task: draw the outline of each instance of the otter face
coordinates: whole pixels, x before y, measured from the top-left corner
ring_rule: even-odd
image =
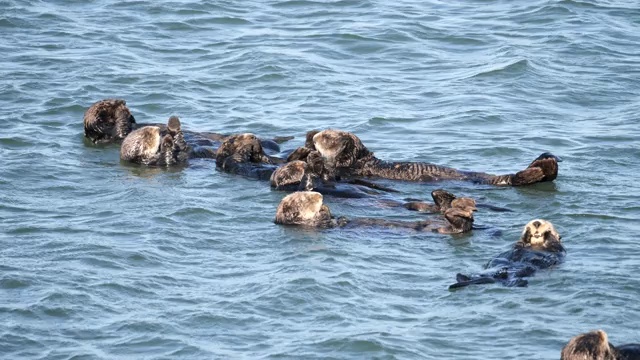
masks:
[[[313,136],[313,143],[316,150],[326,159],[328,163],[332,164],[336,167],[351,167],[358,160],[370,154],[368,150],[362,143],[358,137],[351,133],[343,131],[329,129],[319,132]]]
[[[608,341],[607,334],[601,329],[573,337],[562,350],[561,355],[561,360],[586,360],[590,359],[605,360],[614,360],[618,359],[617,352],[615,348]]]
[[[319,227],[324,226],[330,226],[332,218],[329,208],[323,204],[323,197],[320,193],[311,191],[305,191],[301,192],[297,192],[287,195],[280,203],[277,209],[276,214],[275,223],[285,225],[302,225]]]
[[[561,237],[554,227],[551,223],[545,220],[540,219],[536,219],[531,221],[525,226],[521,239],[522,242],[526,244],[537,245],[541,245],[548,241],[553,240],[560,241]]]

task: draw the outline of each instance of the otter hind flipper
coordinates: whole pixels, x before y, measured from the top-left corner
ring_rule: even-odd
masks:
[[[294,136],[276,136],[271,140],[273,141],[277,144],[281,144],[283,143],[291,140],[294,139]]]
[[[392,188],[377,184],[376,183],[360,179],[352,179],[347,182],[351,184],[364,186],[369,188],[386,192],[398,193],[401,192]]]
[[[556,179],[558,172],[558,163],[562,161],[560,158],[548,152],[545,152],[539,156],[530,164],[528,168],[536,168],[541,169],[544,175],[543,179],[540,181],[552,181]]]
[[[532,168],[528,168],[522,171],[517,172],[512,179],[512,185],[517,186],[527,185],[532,184],[543,181],[545,177],[544,171],[538,167],[534,167]]]
[[[513,212],[513,210],[506,208],[501,207],[493,205],[481,203],[476,204],[477,207],[489,209],[489,210],[497,212]]]
[[[449,192],[442,189],[437,189],[433,191],[432,190],[431,195],[436,205],[439,209],[443,211],[451,207],[452,201],[456,199],[455,195]]]
[[[496,282],[496,280],[490,277],[480,277],[472,279],[468,276],[458,273],[456,276],[456,283],[449,286],[449,290],[452,290],[465,287],[471,285],[492,284]]]

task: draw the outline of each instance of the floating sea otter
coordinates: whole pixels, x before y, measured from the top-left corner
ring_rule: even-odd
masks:
[[[237,174],[262,180],[268,180],[277,167],[275,163],[284,161],[283,160],[267,156],[264,151],[260,140],[254,134],[246,133],[228,137],[222,144],[217,152],[216,159],[216,164],[218,168],[226,172]]]
[[[167,166],[183,163],[186,163],[189,157],[190,149],[185,142],[181,128],[180,120],[177,117],[173,116],[169,118],[167,125],[163,128],[156,126],[146,126],[133,131],[123,140],[120,153],[120,159],[146,165]]]
[[[640,360],[640,344],[627,344],[614,347],[608,340],[607,334],[601,330],[596,330],[573,337],[563,348],[561,354],[561,360]]]
[[[119,99],[106,99],[97,102],[91,105],[84,114],[84,135],[94,143],[102,143],[117,142],[121,141],[132,131],[136,124],[135,119],[126,105],[125,100]]]
[[[453,289],[475,284],[486,284],[499,282],[507,286],[526,286],[529,282],[523,278],[531,276],[539,269],[545,269],[562,262],[566,252],[560,241],[561,237],[550,222],[539,219],[530,221],[526,226],[519,241],[514,244],[512,249],[497,256],[486,264],[486,271],[478,275],[468,276],[461,274],[456,274],[457,282],[448,288]]]
[[[479,172],[460,171],[455,169],[428,163],[416,162],[390,162],[381,160],[375,157],[373,153],[366,148],[358,137],[351,133],[343,131],[330,129],[318,132],[310,132],[307,137],[312,136],[312,143],[304,146],[310,150],[316,150],[327,160],[328,166],[334,170],[336,176],[343,177],[375,177],[399,180],[418,181],[433,181],[450,179],[455,180],[465,180],[501,186],[506,185],[520,186],[540,182],[553,181],[557,176],[559,158],[549,153],[543,153],[530,164],[528,168],[514,174],[500,175],[495,175]],[[295,154],[302,154],[304,150],[296,150]]]
[[[86,111],[84,115],[84,133],[86,138],[90,139],[93,143],[98,144],[117,142],[121,141],[130,133],[134,130],[147,126],[155,126],[163,128],[165,124],[137,124],[135,119],[126,105],[126,101],[121,99],[105,99],[92,104]],[[215,158],[216,147],[229,136],[216,133],[206,132],[183,131],[185,139],[192,149],[189,157],[200,157]],[[280,148],[278,144],[292,139],[292,137],[277,137],[272,140],[260,140],[264,148],[274,153],[280,152]]]
[[[287,195],[280,203],[276,212],[275,223],[283,225],[299,225],[323,228],[340,227],[370,226],[412,229],[418,231],[430,231],[445,234],[452,234],[469,232],[472,228],[474,207],[460,207],[450,208],[444,212],[446,223],[439,221],[397,221],[369,218],[360,218],[348,219],[344,217],[336,218],[332,216],[329,207],[323,204],[323,197],[321,193],[310,191],[301,191]]]
[[[397,193],[397,190],[371,182],[356,178],[346,180],[347,183],[339,182],[327,169],[325,160],[318,151],[310,150],[306,147],[295,149],[294,153],[303,160],[293,160],[277,168],[269,178],[272,189],[290,191],[316,191],[322,194],[350,198],[363,198],[382,195],[384,193]],[[385,206],[396,207],[403,207],[409,210],[424,212],[442,212],[451,206],[452,201],[458,204],[467,201],[472,201],[474,206],[481,207],[500,212],[506,212],[511,210],[487,204],[476,204],[474,199],[466,198],[458,198],[454,195],[446,191],[439,189],[430,193],[435,203],[430,203],[416,199],[405,199],[401,201],[390,199],[381,199]]]
[[[383,192],[397,192],[396,190],[366,181],[358,179],[350,179],[347,184],[338,182],[335,178],[331,176],[325,165],[325,161],[317,151],[305,151],[304,156],[300,157],[305,160],[290,160],[276,169],[270,177],[270,183],[272,188],[276,190],[296,191],[301,190],[311,191],[312,190],[317,191],[323,194],[328,194],[339,197],[354,198],[362,198],[380,194]],[[299,148],[294,151],[299,152],[306,148]]]

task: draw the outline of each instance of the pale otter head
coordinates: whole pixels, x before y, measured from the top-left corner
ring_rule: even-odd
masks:
[[[354,165],[356,161],[367,156],[372,154],[362,143],[358,137],[351,133],[343,131],[329,129],[317,133],[313,137],[313,143],[315,148],[327,161],[331,166],[339,168],[342,167],[349,167]]]
[[[318,227],[332,226],[332,217],[329,208],[323,204],[323,197],[319,192],[306,191],[301,192],[297,192],[287,195],[280,203],[277,209],[275,220],[275,224],[290,225],[302,225]]]
[[[85,137],[89,138],[93,143],[106,143],[114,141],[122,141],[131,131],[135,123],[135,119],[126,105],[125,100],[119,99],[105,99],[92,104],[87,110],[84,115],[84,131]]]
[[[140,162],[145,163],[145,160],[151,158],[157,154],[162,142],[160,128],[156,126],[145,126],[130,133],[123,141],[120,152],[121,159],[129,161]]]
[[[259,139],[254,134],[248,133],[229,136],[222,144],[217,152],[216,159],[218,166],[222,166],[226,158],[233,157],[234,161],[241,162],[264,163],[271,163],[269,159],[264,152]]]
[[[529,222],[525,227],[521,238],[521,242],[525,244],[536,245],[542,245],[548,241],[560,241],[561,237],[552,224],[548,221],[540,219],[536,219]]]
[[[618,354],[614,346],[609,343],[607,335],[603,330],[597,330],[573,337],[563,348],[561,354],[561,360],[614,360],[618,359]]]
[[[271,187],[277,189],[298,188],[304,179],[307,171],[307,166],[306,162],[299,160],[295,160],[287,163],[277,168],[271,175],[270,180]]]

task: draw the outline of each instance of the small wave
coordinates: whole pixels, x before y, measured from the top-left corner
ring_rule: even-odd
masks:
[[[469,78],[478,78],[500,76],[504,75],[511,77],[521,75],[525,73],[529,67],[529,63],[526,59],[522,59],[517,61],[504,64],[496,65],[485,67],[485,69],[473,75],[466,77]]]

